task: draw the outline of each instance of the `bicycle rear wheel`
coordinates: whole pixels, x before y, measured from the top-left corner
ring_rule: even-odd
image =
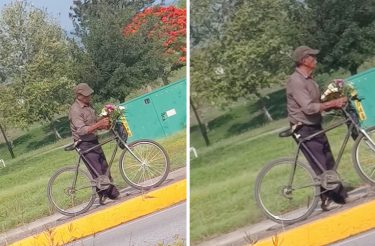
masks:
[[[168,155],[164,148],[159,144],[151,140],[138,140],[128,145],[130,149],[134,154],[134,156],[125,148],[120,157],[119,164],[120,172],[125,181],[134,188],[147,190],[160,185],[166,178],[169,172],[170,164]]]
[[[363,134],[360,134],[356,140],[353,147],[352,154],[352,159],[355,169],[359,175],[364,181],[369,183],[373,185],[375,184],[375,148]],[[375,142],[375,127],[368,128],[366,131],[370,138]]]
[[[255,199],[258,207],[261,208],[265,215],[270,219],[278,223],[291,224],[302,220],[306,218],[311,214],[318,204],[320,187],[319,182],[316,181],[316,176],[311,168],[299,162],[297,162],[295,173],[292,184],[289,186],[289,179],[294,167],[294,159],[286,158],[275,160],[265,166],[257,176],[255,187]]]
[[[48,199],[52,207],[60,213],[64,215],[71,216],[75,216],[85,212],[91,207],[94,201],[96,196],[96,192],[95,185],[92,184],[92,179],[88,173],[80,169],[77,170],[76,165],[71,167],[65,167],[58,170],[54,174],[50,179],[48,183],[47,192]]]

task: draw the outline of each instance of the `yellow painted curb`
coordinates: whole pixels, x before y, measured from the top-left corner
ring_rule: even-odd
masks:
[[[255,244],[255,246],[267,246],[271,245],[284,246],[315,246],[326,245],[366,231],[375,227],[375,205],[375,201],[369,202],[332,215],[328,217],[320,219],[275,235],[272,237],[262,240]],[[277,240],[277,244],[273,242]]]
[[[104,210],[102,210],[67,223],[48,230],[37,235],[26,238],[13,244],[13,246],[37,246],[44,245],[49,246],[62,245],[80,238],[86,237],[107,229],[135,219],[162,209],[186,200],[186,179],[183,180],[138,197],[131,199],[120,204],[114,205]]]

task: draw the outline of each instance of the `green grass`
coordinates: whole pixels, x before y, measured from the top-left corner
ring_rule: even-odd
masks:
[[[76,162],[77,155],[74,151],[66,152],[60,148],[63,145],[71,142],[70,137],[62,140],[31,151],[24,152],[24,154],[18,154],[17,158],[6,162],[6,167],[0,169],[0,173],[1,177],[0,182],[0,232],[4,232],[10,229],[33,221],[39,218],[50,215],[54,212],[50,210],[47,198],[46,191],[48,180],[57,169],[65,166],[72,165]],[[169,137],[158,140],[168,152],[171,160],[171,169],[173,170],[186,165],[186,136],[184,130]],[[113,176],[116,184],[121,188],[126,186],[125,182],[119,174],[118,165],[119,154],[118,153],[111,170]],[[111,156],[111,151],[115,146],[114,142],[103,146],[108,162]],[[23,145],[18,145],[27,151],[30,142],[31,144],[36,138],[26,139]],[[35,136],[39,136],[36,132],[41,130],[35,129],[32,131]]]
[[[9,140],[13,142],[14,149],[13,150],[16,157],[21,156],[25,153],[32,152],[36,150],[45,149],[51,148],[54,143],[64,141],[62,142],[66,142],[66,140],[57,141],[50,124],[41,125],[37,124],[32,126],[28,129],[22,131],[20,130],[15,131],[10,129]],[[54,124],[63,138],[69,138],[71,134],[67,117],[62,117]],[[0,143],[0,158],[6,160],[10,160],[11,156],[8,150],[6,143],[4,141]],[[0,139],[3,140],[3,136],[1,136]]]
[[[256,205],[254,199],[254,185],[257,174],[266,163],[277,158],[292,156],[295,150],[296,145],[292,138],[279,138],[276,133],[269,133],[273,130],[288,126],[288,121],[282,116],[286,113],[280,108],[285,106],[283,99],[278,92],[274,92],[275,97],[270,97],[269,101],[275,105],[273,116],[277,113],[275,118],[279,119],[268,124],[252,102],[234,107],[227,111],[224,111],[222,115],[210,120],[211,128],[209,135],[212,145],[205,148],[202,138],[194,125],[191,130],[191,145],[197,148],[199,157],[191,160],[190,183],[191,187],[190,200],[190,230],[191,242],[195,244],[208,239],[260,221],[265,218],[260,210]],[[339,172],[345,186],[357,186],[362,183],[351,164],[351,147],[354,141],[350,140],[339,167]],[[327,134],[335,156],[336,156],[347,129],[344,125]],[[212,124],[216,122],[221,124]]]
[[[244,133],[248,131],[256,129],[267,124],[267,121],[260,109],[260,104],[259,100],[254,100],[252,101],[242,101],[230,106],[224,110],[212,109],[210,108],[204,109],[206,118],[208,118],[207,122],[208,128],[208,135],[210,142],[215,143],[221,140]],[[272,91],[269,95],[269,99],[265,99],[265,104],[272,116],[274,120],[285,118],[286,114],[285,110],[286,106],[285,89],[279,89],[275,91]],[[191,126],[190,132],[191,146],[198,148],[204,147],[205,144],[198,127],[195,123],[195,117],[191,112],[191,121],[194,125]]]

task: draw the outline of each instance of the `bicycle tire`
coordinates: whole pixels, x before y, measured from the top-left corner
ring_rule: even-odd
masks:
[[[366,182],[372,185],[375,185],[375,150],[366,143],[366,137],[361,133],[357,138],[353,146],[352,151],[352,161],[355,169],[359,176]],[[371,127],[365,130],[369,134],[373,141],[375,140],[375,127]]]
[[[257,176],[255,186],[255,200],[257,205],[268,218],[278,223],[288,224],[292,224],[305,219],[313,212],[317,205],[319,200],[320,188],[319,182],[317,182],[317,177],[312,169],[308,166],[298,161],[294,177],[293,186],[294,190],[289,194],[285,194],[286,188],[289,182],[290,173],[292,170],[294,163],[294,158],[282,158],[280,159],[274,160],[265,165]],[[303,188],[298,189],[299,185]],[[280,209],[277,207],[281,205]]]
[[[76,175],[77,166],[71,166],[69,167],[64,167],[56,171],[50,179],[48,183],[47,190],[47,196],[50,204],[55,210],[64,215],[69,216],[76,216],[85,212],[91,207],[96,197],[96,190],[95,185],[92,185],[92,180],[90,175],[86,172],[78,168],[78,175]],[[77,177],[75,186],[73,188],[73,182],[76,176]],[[77,187],[83,187],[78,189]],[[79,195],[77,191],[80,191]]]
[[[136,156],[142,160],[142,164],[139,163],[129,151],[125,148],[122,153],[119,160],[119,166],[120,172],[127,184],[136,189],[143,190],[147,190],[158,186],[165,181],[169,173],[170,165],[169,157],[165,149],[157,142],[150,140],[139,140],[129,144],[128,146]],[[151,163],[151,161],[155,161],[157,163]],[[139,178],[137,178],[139,174]]]

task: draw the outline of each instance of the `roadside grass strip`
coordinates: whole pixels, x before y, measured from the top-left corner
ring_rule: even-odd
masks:
[[[186,200],[186,179],[172,184],[131,199],[119,204],[111,206],[103,210],[90,214],[54,228],[48,229],[41,233],[11,244],[12,246],[55,245],[62,245],[89,236],[135,219],[152,213]]]
[[[286,245],[301,246],[314,246],[327,245],[375,228],[375,213],[369,211],[375,211],[375,201],[371,201],[343,211],[339,212],[328,217],[322,218],[317,220],[283,232],[278,233],[273,236],[260,241],[254,244],[249,244],[253,246],[270,246],[268,245],[277,246]]]

